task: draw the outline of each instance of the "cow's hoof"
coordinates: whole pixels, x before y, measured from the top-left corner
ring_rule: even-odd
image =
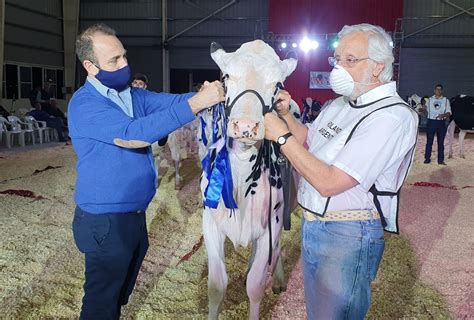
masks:
[[[465,155],[461,155],[460,157],[464,159],[465,159]]]
[[[177,181],[175,183],[175,190],[181,190],[183,186],[183,184],[181,180]]]
[[[453,157],[452,154],[449,154],[448,157],[450,159],[454,158]]]
[[[281,293],[286,291],[287,290],[287,286],[286,285],[284,286],[272,286],[272,290],[274,294],[281,294]]]

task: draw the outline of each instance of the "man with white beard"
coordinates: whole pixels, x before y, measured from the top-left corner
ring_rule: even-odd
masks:
[[[417,134],[418,117],[397,94],[395,82],[391,81],[393,56],[390,36],[380,27],[367,24],[344,26],[339,33],[339,45],[329,62],[333,69],[330,76],[330,82],[333,92],[342,95],[325,108],[314,122],[307,126],[301,125],[288,111],[290,95],[283,90],[277,98],[281,100],[277,107],[278,116],[269,112],[265,117],[266,138],[277,142],[285,155],[302,177],[298,190],[298,202],[304,210],[304,218],[302,224],[302,257],[306,307],[308,319],[364,319],[370,305],[371,283],[375,278],[384,249],[384,230],[398,233],[397,219],[399,191],[412,163]]]

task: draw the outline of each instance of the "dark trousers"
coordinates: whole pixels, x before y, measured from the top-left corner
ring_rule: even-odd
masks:
[[[427,141],[425,151],[425,160],[430,160],[431,158],[432,147],[435,134],[436,134],[438,147],[438,163],[444,162],[444,141],[446,134],[446,126],[444,120],[436,120],[428,119],[427,124]]]
[[[64,126],[62,120],[59,118],[50,118],[50,119],[45,122],[47,122],[47,126],[53,128],[57,131],[59,141],[63,142],[68,140],[64,137],[64,131],[63,133]]]
[[[135,284],[139,270],[149,245],[147,232],[145,215],[144,211],[138,212],[106,214],[90,214],[76,207],[73,223],[73,234],[78,249],[85,254],[85,277],[83,302],[80,319],[119,319],[122,305],[126,304]]]

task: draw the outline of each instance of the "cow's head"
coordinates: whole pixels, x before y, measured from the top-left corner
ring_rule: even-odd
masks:
[[[226,106],[231,107],[227,129],[228,136],[248,144],[252,144],[264,138],[264,122],[262,102],[256,94],[250,91],[240,96],[246,90],[255,90],[261,97],[265,105],[270,106],[277,83],[284,81],[296,68],[297,60],[292,58],[281,61],[273,49],[260,39],[243,44],[236,52],[227,53],[220,45],[215,42],[211,44],[211,56],[221,70],[224,78],[226,90]]]
[[[421,100],[422,98],[416,94],[412,94],[414,95],[409,96],[407,100],[408,104],[413,108],[414,108],[421,103]]]

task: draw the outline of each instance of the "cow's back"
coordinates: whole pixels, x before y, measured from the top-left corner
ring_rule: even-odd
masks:
[[[474,96],[466,96],[462,97],[456,96],[452,101],[452,112],[454,120],[456,124],[460,129],[465,130],[474,130]]]

